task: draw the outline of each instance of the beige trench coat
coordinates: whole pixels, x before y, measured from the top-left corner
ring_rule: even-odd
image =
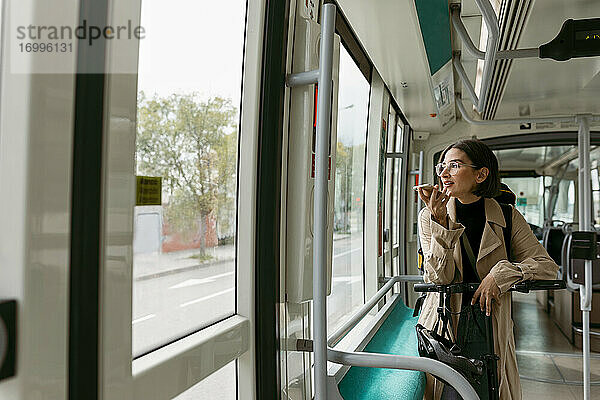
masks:
[[[511,249],[513,264],[506,259],[503,230],[507,226],[500,206],[494,199],[485,199],[485,209],[486,221],[476,264],[476,268],[481,280],[491,272],[501,292],[499,303],[494,303],[492,312],[495,352],[501,358],[498,362],[499,396],[501,400],[520,400],[522,396],[519,375],[517,367],[511,313],[511,295],[507,291],[516,281],[555,279],[559,268],[536,238],[521,213],[513,208],[512,218]],[[448,230],[433,220],[428,209],[424,208],[419,215],[419,233],[424,256],[424,281],[439,284],[449,284],[459,270],[455,282],[462,282],[462,264],[459,238],[465,227],[456,221],[456,213],[455,198],[451,198],[447,204],[449,218]],[[425,299],[418,322],[428,329],[432,329],[437,318],[438,293],[429,293]],[[444,384],[428,375],[425,399],[440,399]],[[461,303],[461,294],[455,294],[451,300],[452,311],[459,311]],[[453,323],[456,330],[457,321]]]

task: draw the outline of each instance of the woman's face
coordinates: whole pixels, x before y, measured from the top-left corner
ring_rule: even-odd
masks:
[[[445,166],[440,176],[444,188],[448,190],[451,196],[461,199],[466,199],[472,196],[472,192],[476,189],[477,185],[482,182],[487,178],[488,172],[488,168],[472,168],[473,163],[463,151],[452,147],[446,154],[442,162]]]

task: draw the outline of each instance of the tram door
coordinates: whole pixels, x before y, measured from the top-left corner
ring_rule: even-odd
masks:
[[[0,376],[0,399],[220,399],[255,398],[253,334],[255,187],[238,182],[256,182],[256,150],[265,3],[240,0],[210,2],[135,0],[26,0],[0,3],[2,36],[0,178],[2,184],[0,298],[16,300],[17,322],[0,323],[0,343],[4,344],[5,327],[15,330],[17,347],[7,352],[15,360],[11,376]],[[104,31],[105,40],[68,42],[64,54],[19,53],[13,35],[18,26],[63,26],[85,30],[84,24]]]
[[[104,218],[101,334],[102,374],[101,388],[104,399],[185,399],[206,398],[228,400],[254,397],[252,319],[253,309],[254,187],[247,182],[256,182],[256,110],[259,99],[260,55],[259,27],[264,14],[262,3],[237,0],[210,2],[136,0],[128,3],[114,2],[111,12],[115,21],[133,19],[145,32],[132,51],[139,57],[130,57],[131,65],[119,65],[129,49],[117,42],[108,44],[110,67],[127,70],[107,78],[104,191]]]

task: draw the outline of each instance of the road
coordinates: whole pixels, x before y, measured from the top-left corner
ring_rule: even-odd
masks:
[[[231,260],[195,267],[187,260],[186,267],[172,273],[168,271],[135,279],[133,289],[133,356],[146,353],[233,314],[235,310],[235,262]],[[328,298],[328,319],[330,332],[341,324],[348,315],[363,303],[362,233],[353,238],[347,237],[334,241],[334,251],[332,293]],[[225,375],[233,377],[230,366]]]

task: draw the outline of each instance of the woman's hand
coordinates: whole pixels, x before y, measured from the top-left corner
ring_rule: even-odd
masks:
[[[422,188],[418,188],[419,196],[430,211],[434,219],[443,226],[447,226],[447,210],[446,206],[450,196],[447,189],[439,190],[439,186],[435,185],[433,189],[429,190]]]
[[[478,298],[479,298],[480,307],[482,311],[485,309],[487,317],[491,315],[492,307],[492,303],[494,300],[499,301],[500,290],[492,274],[488,274],[482,281],[477,290],[474,294],[471,303],[473,306],[476,303]]]

